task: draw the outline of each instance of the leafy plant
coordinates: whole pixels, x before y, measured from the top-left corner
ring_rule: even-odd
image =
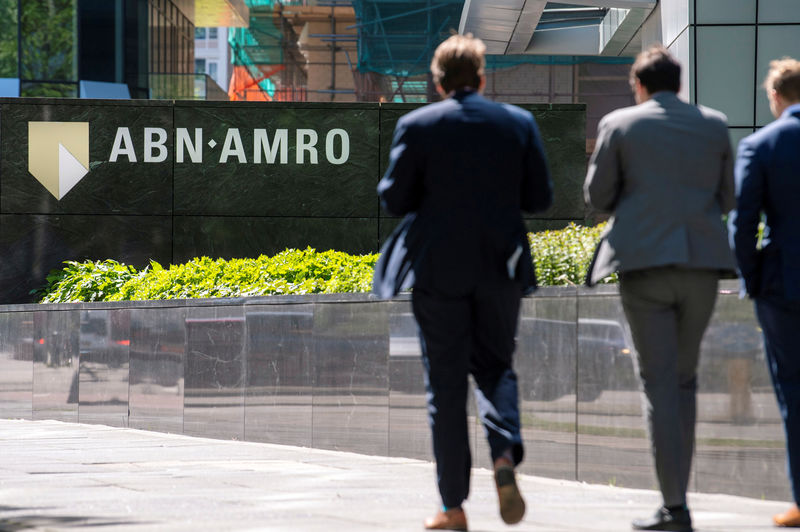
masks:
[[[304,250],[288,249],[271,257],[263,256],[253,259],[212,259],[208,257],[196,258],[184,264],[165,267],[154,261],[142,270],[112,260],[79,262],[67,260],[65,269],[51,272],[47,279],[47,285],[37,293],[44,294],[40,302],[51,303],[59,302],[147,300],[260,296],[260,295],[364,292],[370,291],[377,254],[355,255],[334,251],[318,252],[311,247]],[[595,246],[605,225],[586,227],[571,224],[563,230],[528,234],[540,285],[575,285],[583,283]],[[603,282],[614,282],[617,276],[611,276]]]
[[[61,270],[54,270],[47,277],[47,286],[41,291],[45,294],[40,302],[103,301],[120,291],[122,286],[137,275],[136,269],[132,266],[121,264],[113,260],[107,260],[94,262],[90,261],[83,262],[65,261],[66,267]]]
[[[592,227],[582,226],[571,223],[565,228],[560,230],[532,233],[528,235],[532,253],[536,267],[537,282],[541,285],[578,285],[583,284],[596,246],[602,232],[608,224],[604,223]],[[617,275],[613,274],[601,282],[608,283],[617,281]]]
[[[166,268],[153,260],[147,268],[140,271],[112,260],[79,262],[67,261],[64,270],[52,272],[48,277],[41,302],[113,301],[255,296],[259,295],[355,292],[366,292],[370,290],[377,254],[356,256],[334,251],[318,252],[310,247],[304,250],[287,250],[272,257],[262,256],[255,259],[214,260],[207,257],[200,257],[181,265],[173,265]]]

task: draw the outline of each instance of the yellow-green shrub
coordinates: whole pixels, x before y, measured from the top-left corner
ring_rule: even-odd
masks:
[[[183,264],[165,267],[154,261],[142,270],[110,260],[81,262],[67,261],[64,269],[51,272],[43,289],[41,302],[115,301],[257,296],[261,295],[359,292],[369,292],[377,254],[355,255],[334,251],[318,252],[311,247],[304,250],[289,249],[270,257],[263,255],[255,259],[213,259],[200,257]],[[604,225],[588,227],[571,224],[564,229],[528,234],[536,267],[537,278],[540,285],[575,285],[583,283],[594,248]],[[616,276],[611,276],[605,282],[616,282]]]
[[[536,273],[538,284],[544,286],[579,285],[584,283],[587,271],[591,261],[595,247],[606,224],[604,223],[592,227],[582,226],[570,223],[565,229],[532,233],[528,235],[532,253],[536,267]],[[615,274],[602,281],[607,283],[618,281]]]

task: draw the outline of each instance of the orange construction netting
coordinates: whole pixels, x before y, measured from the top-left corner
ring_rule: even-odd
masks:
[[[229,101],[271,101],[273,100],[266,91],[262,90],[259,86],[260,80],[254,79],[245,65],[234,65],[232,74],[228,90]]]

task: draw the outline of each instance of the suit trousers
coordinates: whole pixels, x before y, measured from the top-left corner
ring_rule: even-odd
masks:
[[[755,305],[757,317],[763,331],[765,350],[767,363],[785,429],[787,450],[787,467],[793,495],[795,502],[800,506],[800,349],[795,336],[800,328],[800,304],[784,305],[757,297]]]
[[[443,504],[448,508],[459,507],[469,494],[471,461],[467,415],[468,375],[472,374],[476,386],[475,393],[480,418],[483,424],[493,460],[511,449],[515,463],[519,463],[523,456],[518,400],[517,377],[511,365],[522,290],[520,284],[509,282],[480,286],[471,294],[460,297],[449,297],[416,288],[412,292],[413,310],[419,327],[429,420],[437,472],[437,482]]]
[[[719,272],[715,270],[690,269],[668,266],[621,273],[620,278],[620,290],[623,307],[638,355],[638,367],[644,390],[644,404],[658,481],[665,507],[685,505],[694,447],[696,412],[697,369],[700,343],[711,316],[716,299]]]

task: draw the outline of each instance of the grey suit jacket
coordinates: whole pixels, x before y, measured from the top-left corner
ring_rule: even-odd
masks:
[[[642,104],[617,110],[605,116],[599,124],[596,148],[591,158],[584,186],[585,199],[594,209],[614,214],[598,248],[587,279],[587,284],[593,284],[615,271],[622,272],[668,265],[680,265],[688,268],[734,270],[734,262],[722,216],[735,206],[732,153],[725,115],[717,111],[683,102],[675,93],[663,90]]]

